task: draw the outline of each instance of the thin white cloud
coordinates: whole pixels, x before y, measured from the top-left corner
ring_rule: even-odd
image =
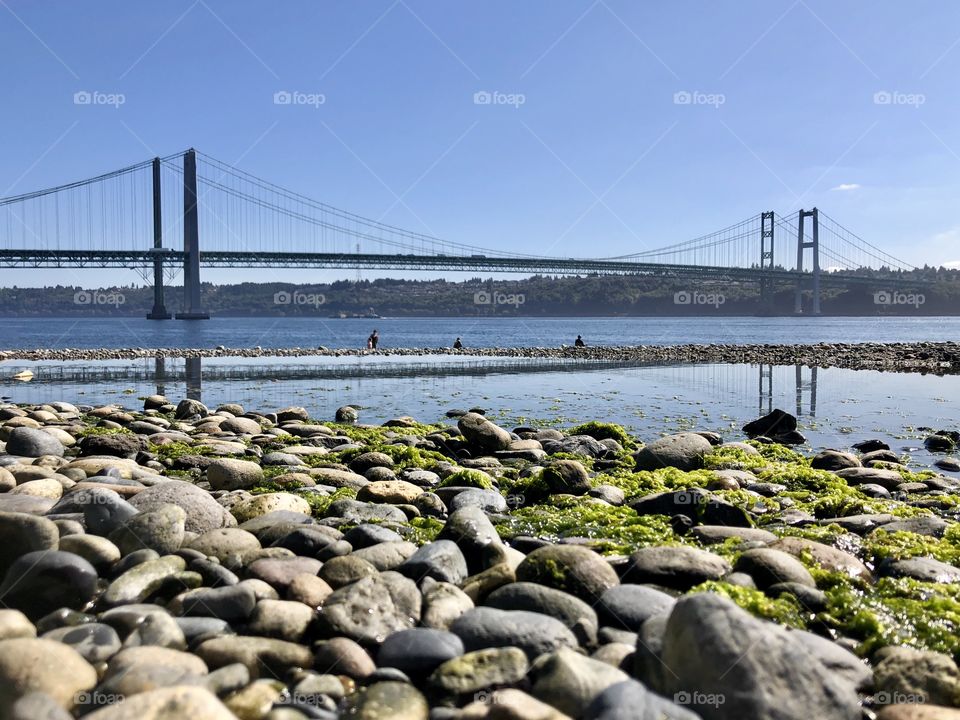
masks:
[[[960,260],[956,260],[954,261],[950,261],[943,263],[943,267],[950,269],[960,269]]]
[[[861,188],[861,185],[856,183],[843,183],[831,189],[833,191],[839,191],[844,192],[857,190]]]

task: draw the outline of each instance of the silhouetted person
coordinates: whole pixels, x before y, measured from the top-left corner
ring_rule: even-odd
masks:
[[[376,349],[379,341],[379,337],[377,329],[374,330],[368,339],[368,349]]]
[[[463,346],[460,338],[458,336],[453,344],[453,348],[458,350],[463,348]]]
[[[585,343],[583,340],[581,335],[578,335],[575,341],[575,346],[578,347],[585,347]]]

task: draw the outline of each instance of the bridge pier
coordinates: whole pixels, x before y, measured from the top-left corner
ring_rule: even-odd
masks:
[[[820,278],[821,272],[819,260],[819,210],[815,207],[810,211],[800,210],[798,214],[797,277],[797,282],[795,294],[795,314],[799,315],[803,314],[803,267],[804,251],[807,247],[812,249],[812,303],[811,314],[817,316],[821,314],[820,295]],[[812,241],[806,241],[804,231],[804,222],[807,217],[812,217]]]
[[[165,308],[163,269],[161,182],[161,167],[159,158],[154,158],[152,168],[153,196],[154,254],[153,259],[154,281],[153,287],[154,293],[154,299],[152,311],[146,315],[147,319],[163,320],[171,319],[172,315]]]
[[[184,197],[183,220],[184,244],[184,302],[182,311],[176,314],[176,319],[209,319],[209,314],[202,309],[199,258],[198,206],[197,185],[196,152],[191,148],[183,155],[183,179]]]

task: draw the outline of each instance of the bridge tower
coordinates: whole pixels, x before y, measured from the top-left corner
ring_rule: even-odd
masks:
[[[771,211],[761,213],[761,247],[760,270],[774,270],[774,243],[775,213]],[[772,282],[765,278],[761,278],[760,287],[760,298],[762,306],[769,307],[772,303],[773,288]]]
[[[154,240],[153,250],[154,292],[154,299],[152,311],[146,315],[147,319],[153,319],[160,320],[169,319],[173,316],[165,309],[163,266],[162,227],[161,180],[161,163],[160,158],[154,158],[152,165],[153,203],[153,218]]]
[[[821,311],[820,304],[820,277],[821,271],[819,261],[819,211],[815,206],[811,211],[799,210],[798,217],[797,266],[797,281],[795,297],[795,315],[803,314],[803,273],[804,249],[812,248],[812,306],[811,315],[819,315]],[[806,240],[804,230],[805,218],[812,217],[812,232],[810,241]]]
[[[183,310],[175,315],[177,319],[209,319],[209,314],[203,311],[201,303],[201,287],[199,263],[199,239],[196,152],[191,148],[183,155],[183,177],[184,199],[183,209],[184,281],[184,301]]]

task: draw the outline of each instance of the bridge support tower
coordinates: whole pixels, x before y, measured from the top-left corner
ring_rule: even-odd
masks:
[[[154,231],[153,260],[154,282],[153,286],[154,294],[153,309],[146,315],[147,319],[164,320],[173,317],[165,308],[162,233],[161,173],[161,162],[159,158],[154,158],[152,166],[153,202],[153,227]]]
[[[812,302],[811,315],[820,315],[820,278],[821,272],[819,260],[819,212],[816,207],[809,211],[799,210],[798,218],[797,267],[796,265],[797,281],[795,296],[795,314],[799,315],[803,314],[803,274],[804,250],[808,248],[812,249],[812,268],[811,272],[812,284]],[[812,224],[811,241],[806,240],[804,229],[805,221],[807,217],[812,218]]]
[[[760,267],[761,271],[774,269],[774,243],[775,213],[771,211],[761,213],[761,248]],[[770,310],[773,302],[773,282],[767,278],[761,278],[760,287],[760,297],[761,305]]]
[[[182,312],[176,314],[176,319],[209,319],[209,314],[203,311],[201,301],[201,287],[199,261],[199,238],[196,152],[191,147],[183,156],[183,177],[184,199],[183,217],[184,247],[184,302]]]

